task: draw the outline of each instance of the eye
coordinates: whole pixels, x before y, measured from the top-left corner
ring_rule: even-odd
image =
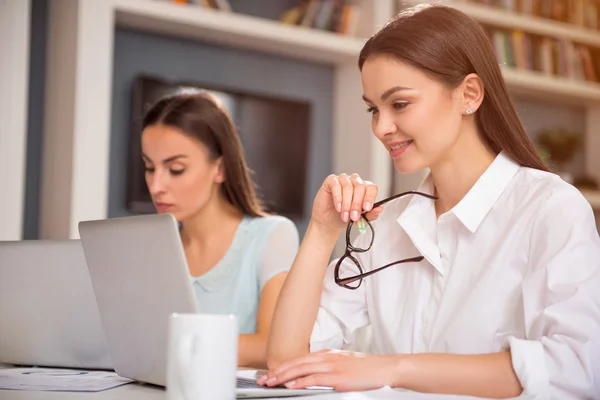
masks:
[[[367,110],[368,113],[373,114],[377,113],[378,111],[376,107],[368,107]]]
[[[397,103],[393,103],[392,107],[396,110],[401,110],[405,108],[409,103],[407,102],[395,102]]]
[[[146,166],[144,167],[147,174],[148,173],[152,173],[154,172],[154,168],[152,167]]]
[[[171,169],[170,172],[173,176],[177,176],[183,174],[183,172],[186,170],[182,169]]]

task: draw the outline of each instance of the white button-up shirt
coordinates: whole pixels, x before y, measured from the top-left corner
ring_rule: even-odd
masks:
[[[388,203],[377,221],[373,223],[375,238],[372,249],[365,253],[353,253],[366,271],[403,259],[422,255],[426,258],[421,262],[395,265],[364,279],[358,290],[350,290],[336,286],[333,277],[334,262],[328,267],[320,308],[311,339],[311,352],[323,348],[347,348],[356,328],[371,325],[374,351],[380,354],[434,352],[465,354],[491,353],[510,349],[513,367],[527,395],[544,399],[600,399],[600,240],[591,207],[579,191],[553,174],[519,166],[502,152],[461,201],[453,209],[437,218],[433,200],[417,195],[404,197]],[[429,176],[418,190],[433,195],[433,180]],[[365,246],[368,235],[363,233],[357,240],[357,247]]]

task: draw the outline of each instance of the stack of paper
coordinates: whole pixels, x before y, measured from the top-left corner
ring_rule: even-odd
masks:
[[[126,384],[133,381],[120,377],[115,372],[45,368],[0,368],[0,389],[9,390],[54,391],[98,392]]]

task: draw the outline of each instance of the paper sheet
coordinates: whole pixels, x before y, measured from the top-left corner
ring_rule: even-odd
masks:
[[[58,391],[79,392],[96,392],[105,390],[132,382],[130,379],[122,378],[113,372],[105,371],[76,370],[70,369],[40,368],[7,368],[5,369],[0,369],[0,390]]]

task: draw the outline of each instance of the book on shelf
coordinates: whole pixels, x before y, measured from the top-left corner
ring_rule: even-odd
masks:
[[[333,32],[349,36],[356,36],[359,30],[360,16],[360,9],[358,5],[350,4],[343,0],[302,0],[294,7],[287,10],[280,16],[279,21],[285,24],[301,26]]]
[[[600,20],[599,13],[600,9],[598,0],[461,0],[466,2],[475,3],[498,8],[524,14],[558,21],[592,29],[598,29]]]
[[[565,39],[557,39],[525,33],[519,30],[508,31],[491,27],[485,27],[491,40],[499,63],[518,70],[535,71],[548,75],[584,81],[598,82],[598,64],[589,47],[577,44]]]

